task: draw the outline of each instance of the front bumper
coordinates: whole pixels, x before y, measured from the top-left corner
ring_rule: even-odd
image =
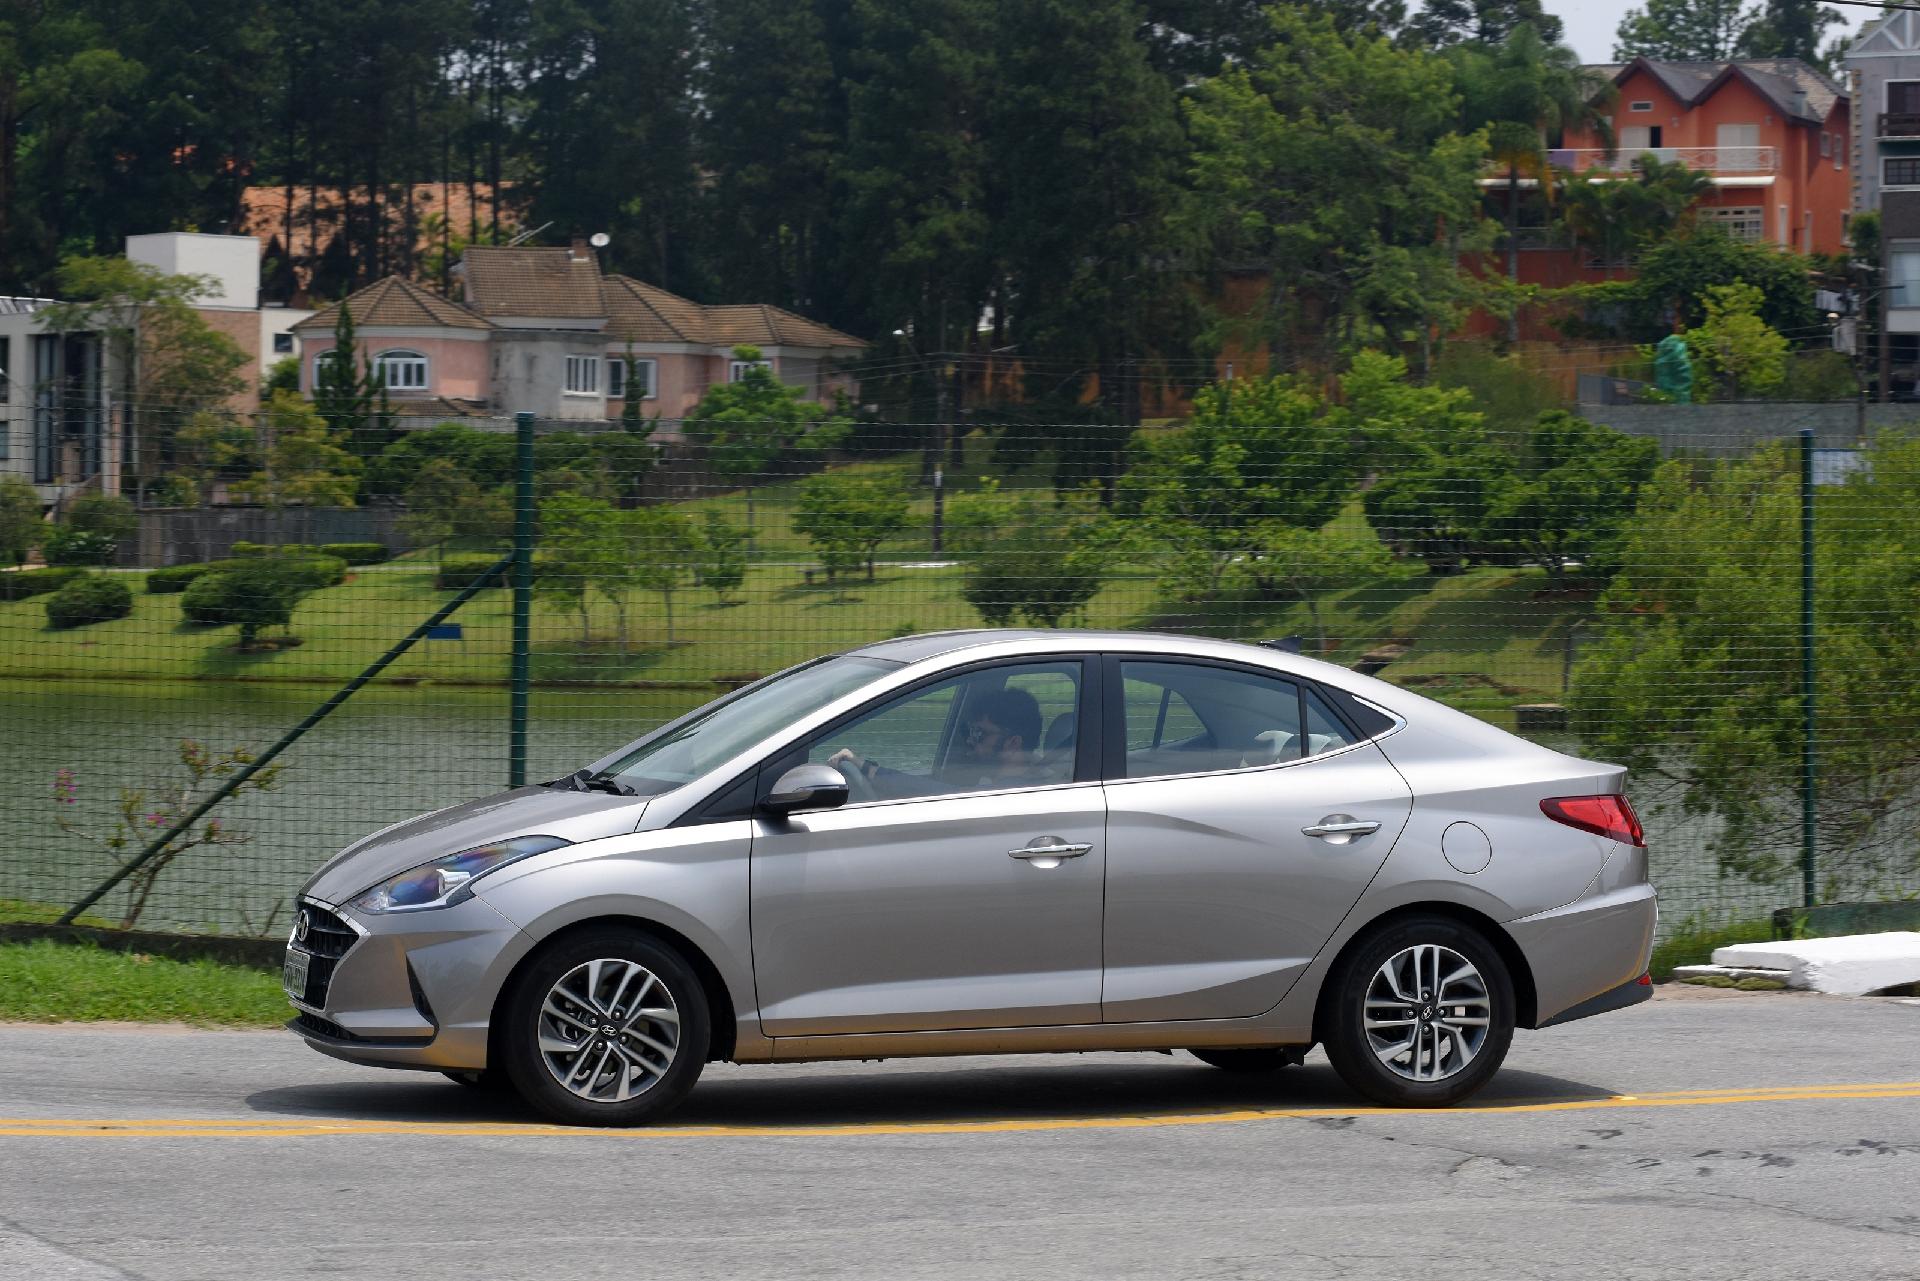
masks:
[[[488,1030],[493,1004],[508,975],[532,945],[523,932],[476,897],[453,907],[413,913],[363,914],[312,899],[301,906],[318,907],[345,924],[357,937],[325,969],[325,982],[311,980],[300,998],[288,995],[298,1014],[287,1026],[320,1052],[359,1064],[432,1070],[477,1070],[486,1067]]]

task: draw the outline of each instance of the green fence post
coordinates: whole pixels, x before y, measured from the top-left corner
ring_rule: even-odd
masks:
[[[535,507],[534,498],[534,414],[527,412],[516,413],[516,472],[512,583],[512,619],[508,787],[521,787],[526,783],[530,670],[530,628]]]
[[[1814,431],[1810,428],[1800,429],[1801,583],[1800,635],[1803,737],[1801,793],[1802,825],[1801,871],[1804,907],[1816,905],[1817,786],[1818,782],[1817,729],[1815,574]]]

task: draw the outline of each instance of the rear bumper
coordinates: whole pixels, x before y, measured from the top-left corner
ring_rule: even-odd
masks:
[[[1578,1017],[1573,1011],[1634,984],[1647,970],[1657,918],[1656,895],[1651,884],[1638,883],[1587,897],[1566,906],[1509,922],[1506,928],[1526,958],[1532,976],[1536,1000],[1532,1027],[1539,1028]],[[1612,1005],[1586,1011],[1594,1014],[1621,1006]]]
[[[1654,990],[1649,976],[1644,976],[1579,1003],[1536,1025],[1542,1029],[1629,1007],[1650,999]]]

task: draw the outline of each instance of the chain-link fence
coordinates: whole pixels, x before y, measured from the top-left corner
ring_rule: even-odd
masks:
[[[1630,764],[1667,922],[1745,918],[1817,898],[1903,897],[1920,892],[1913,814],[1920,749],[1920,439],[1896,429],[1768,438],[1762,406],[1735,433],[1690,433],[1684,407],[1653,436],[1623,434],[1559,412],[1517,431],[1490,430],[1457,394],[1351,382],[1336,395],[1304,385],[1247,383],[1202,394],[1192,421],[1164,427],[697,420],[644,422],[469,420],[332,443],[297,424],[227,420],[248,450],[201,438],[147,469],[129,452],[117,487],[147,500],[138,510],[63,490],[52,522],[11,537],[38,549],[27,566],[0,574],[0,689],[8,766],[0,786],[0,915],[52,920],[136,862],[83,919],[161,929],[267,935],[284,931],[292,893],[318,863],[352,839],[413,814],[569,771],[729,688],[813,656],[889,636],[1005,623],[1147,629],[1276,642],[1452,705],[1565,751]],[[515,520],[528,533],[526,591],[516,591]],[[264,769],[259,756],[312,720]]]

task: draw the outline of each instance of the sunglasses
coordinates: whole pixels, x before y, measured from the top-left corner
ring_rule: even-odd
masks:
[[[966,732],[968,746],[977,746],[985,739],[990,736],[998,738],[1004,736],[1004,732],[988,723],[976,723],[968,726]]]

